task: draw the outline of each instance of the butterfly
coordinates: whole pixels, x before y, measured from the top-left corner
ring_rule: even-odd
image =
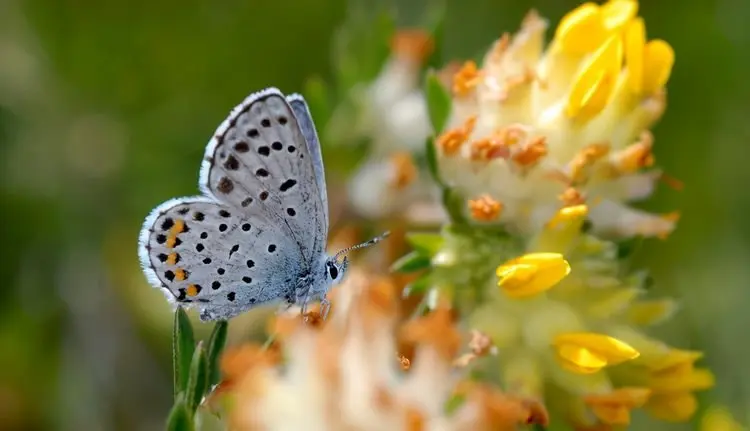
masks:
[[[301,306],[303,314],[311,301],[320,300],[322,314],[326,314],[330,307],[326,295],[330,288],[344,278],[348,263],[347,257],[339,259],[349,251],[375,244],[386,237],[387,233],[362,244],[342,250],[332,256],[326,253],[329,217],[325,176],[319,140],[308,106],[303,97],[297,94],[286,96],[276,88],[268,88],[252,94],[232,110],[227,119],[220,125],[207,145],[199,176],[200,196],[171,199],[157,206],[146,219],[139,236],[139,256],[143,270],[150,283],[163,290],[169,302],[188,308],[197,306],[202,321],[225,320],[261,305],[277,302]]]

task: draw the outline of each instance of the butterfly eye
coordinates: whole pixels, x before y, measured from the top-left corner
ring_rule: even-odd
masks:
[[[329,273],[331,277],[331,279],[335,280],[337,277],[339,272],[335,265],[331,264],[329,264]]]

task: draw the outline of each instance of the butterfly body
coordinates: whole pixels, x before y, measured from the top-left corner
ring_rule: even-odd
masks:
[[[299,95],[285,96],[274,87],[251,95],[235,108],[215,132],[206,149],[199,176],[200,196],[172,199],[156,207],[145,220],[139,239],[139,255],[144,272],[153,285],[162,289],[171,302],[188,307],[199,307],[201,320],[227,319],[259,305],[280,301],[304,307],[311,301],[319,299],[324,302],[326,294],[333,284],[343,279],[347,263],[325,253],[328,231],[328,203],[319,141],[305,101]]]

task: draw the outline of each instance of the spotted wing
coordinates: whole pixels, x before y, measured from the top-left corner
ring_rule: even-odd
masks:
[[[313,262],[317,262],[324,247],[327,224],[326,218],[327,210],[315,171],[315,162],[296,116],[283,94],[276,89],[271,88],[251,95],[231,112],[229,116],[218,128],[207,148],[201,171],[200,185],[204,193],[231,207],[278,227],[281,233],[297,244],[304,266],[301,271],[309,271]]]
[[[152,284],[161,287],[170,301],[188,307],[199,307],[202,320],[228,319],[258,305],[283,300],[292,301],[297,271],[303,264],[296,245],[285,231],[286,227],[260,222],[236,208],[204,196],[170,200],[157,207],[145,221],[139,239],[139,255],[143,269]]]
[[[307,104],[303,97],[298,94],[293,94],[286,97],[296,117],[301,130],[305,138],[308,150],[311,156],[317,184],[321,195],[323,206],[325,222],[323,227],[327,230],[329,226],[328,201],[327,198],[327,188],[325,180],[325,172],[322,157],[321,146],[314,123]]]

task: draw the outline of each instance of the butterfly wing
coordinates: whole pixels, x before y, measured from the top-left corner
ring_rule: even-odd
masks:
[[[302,262],[298,253],[284,253],[283,250],[294,250],[296,246],[280,226],[263,224],[259,219],[207,197],[191,197],[170,200],[157,207],[146,220],[141,231],[139,253],[143,269],[152,284],[162,288],[170,302],[189,307],[198,306],[202,320],[228,319],[255,306],[279,300],[293,301],[294,281],[288,268],[299,268]]]
[[[307,143],[307,147],[312,159],[316,180],[323,204],[325,222],[323,226],[326,230],[329,226],[329,221],[327,191],[324,168],[320,143],[314,123],[307,104],[304,98],[298,94],[291,94],[287,99],[297,119],[298,123]],[[327,232],[323,235],[326,236]]]
[[[200,184],[202,190],[219,201],[262,218],[266,223],[281,226],[287,236],[297,244],[307,270],[320,256],[320,250],[324,250],[327,232],[327,207],[324,184],[317,180],[315,160],[321,156],[311,153],[305,136],[293,109],[279,90],[271,88],[251,95],[231,112],[230,116],[217,130],[208,146],[201,171]]]

